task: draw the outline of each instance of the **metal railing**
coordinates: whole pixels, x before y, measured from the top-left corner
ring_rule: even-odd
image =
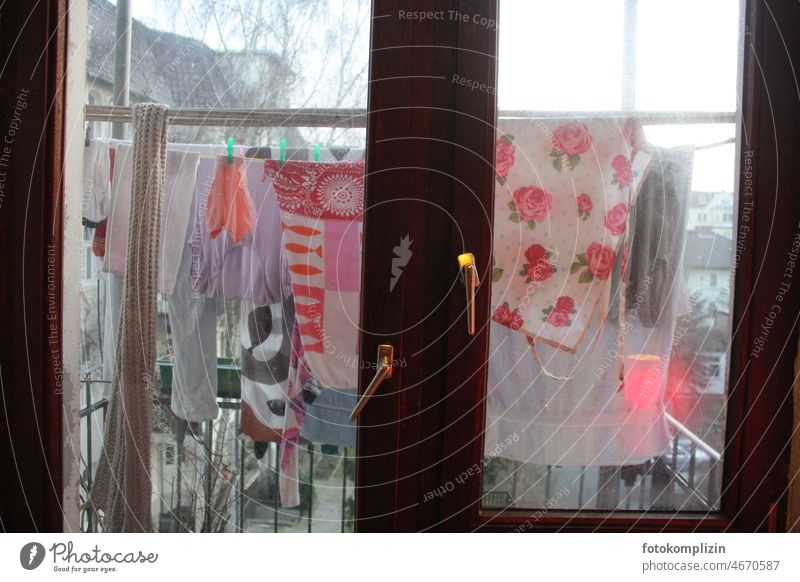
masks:
[[[668,467],[675,484],[681,488],[689,495],[695,498],[709,511],[717,509],[719,504],[719,490],[718,475],[722,457],[720,453],[714,449],[684,425],[669,414],[665,414],[666,422],[674,429],[671,461]],[[688,441],[689,449],[688,459],[686,463],[686,477],[677,465],[682,441]],[[697,479],[698,450],[708,457],[708,468],[705,479]],[[697,484],[705,482],[705,493]]]
[[[216,516],[226,522],[225,531],[243,532],[254,529],[261,531],[317,531],[321,527],[325,530],[353,531],[353,505],[352,500],[354,465],[348,448],[337,448],[337,455],[324,454],[324,445],[309,443],[301,450],[302,462],[308,469],[300,478],[301,505],[297,508],[286,509],[280,506],[278,481],[280,456],[278,443],[269,443],[262,459],[258,459],[242,437],[230,442],[229,453],[233,450],[233,463],[225,463],[225,472],[229,469],[235,483],[229,515]],[[219,469],[212,454],[216,443],[221,436],[214,431],[214,421],[207,421],[198,428],[173,416],[174,430],[164,436],[173,440],[174,452],[172,459],[176,466],[175,494],[156,520],[159,531],[194,531],[200,510],[194,508],[188,513],[182,497],[186,491],[197,494],[192,488],[200,489],[200,496],[205,504],[215,490],[209,484]],[[81,509],[81,532],[103,532],[102,522],[88,502],[96,467],[95,459],[103,444],[96,443],[97,431],[101,435],[106,420],[108,401],[104,396],[93,400],[92,385],[105,382],[91,377],[103,366],[96,366],[84,372],[82,380],[85,401],[80,411],[81,428],[86,448],[82,450],[80,487]],[[342,478],[335,486],[342,491],[338,498],[340,516],[337,524],[330,518],[314,517],[315,495],[320,487],[331,489],[340,469]],[[239,435],[240,403],[239,398],[217,398],[223,414],[232,413],[234,434]],[[315,475],[319,457],[336,460],[331,476],[324,484],[319,482]],[[187,466],[186,446],[196,442],[203,454],[203,467]],[[249,487],[263,478],[266,473],[268,500],[248,494]],[[198,473],[201,478],[187,488],[183,480]],[[169,408],[169,397],[162,394],[159,398],[160,407]],[[248,521],[246,513],[255,513],[269,514],[269,519],[255,517]],[[162,505],[167,496],[163,489],[160,494]]]
[[[368,112],[364,109],[302,108],[264,109],[200,109],[182,108],[168,111],[169,124],[202,127],[307,127],[336,128],[366,128]],[[594,117],[635,117],[646,125],[677,124],[703,124],[736,123],[737,114],[733,112],[671,111],[638,111],[634,110],[614,111],[535,111],[510,110],[498,112],[498,119],[568,119]],[[132,123],[132,111],[131,107],[85,105],[85,122]],[[428,111],[433,108],[419,107]]]
[[[92,488],[95,471],[94,462],[94,430],[93,419],[95,413],[102,413],[102,422],[100,426],[104,428],[107,415],[108,401],[104,398],[94,401],[91,389],[94,383],[105,383],[101,380],[92,380],[92,375],[103,368],[101,364],[83,371],[82,378],[85,402],[80,411],[80,430],[85,432],[86,454],[81,447],[80,472],[81,527],[83,532],[98,532],[98,526],[94,512],[89,505],[89,494]]]
[[[675,511],[679,510],[712,511],[718,508],[721,454],[681,423],[667,413],[666,420],[672,431],[670,453],[640,465],[627,467],[582,467],[578,475],[569,476],[572,483],[577,483],[577,509],[603,509]],[[293,509],[281,508],[279,500],[279,443],[269,443],[260,460],[246,444],[245,439],[239,438],[231,441],[229,452],[233,452],[233,462],[224,465],[235,483],[229,515],[222,516],[226,523],[226,531],[315,531],[321,525],[330,532],[332,519],[315,519],[315,491],[340,488],[338,531],[353,531],[353,495],[348,495],[348,490],[354,490],[349,474],[354,473],[353,459],[346,448],[338,452],[332,476],[341,468],[341,481],[330,478],[321,484],[315,480],[315,466],[320,458],[333,458],[322,453],[322,445],[310,443],[303,449],[306,472],[300,483],[301,506]],[[164,507],[166,492],[161,490],[162,509],[157,522],[160,531],[194,531],[198,508],[187,510],[182,497],[187,489],[182,481],[190,474],[199,477],[195,484],[204,500],[212,498],[215,490],[211,478],[223,471],[215,463],[212,451],[222,435],[214,433],[214,421],[208,421],[197,427],[173,417],[175,430],[164,437],[173,440],[174,452],[172,459],[176,467],[176,494]],[[102,526],[88,502],[95,469],[95,457],[101,446],[94,441],[105,425],[108,403],[104,397],[93,400],[92,386],[104,381],[91,378],[102,366],[95,366],[83,374],[84,404],[80,412],[81,428],[85,441],[81,462],[81,529],[87,532],[102,532]],[[518,501],[520,464],[514,463],[513,472],[506,480],[511,490],[493,488],[484,495],[483,503],[486,508],[510,508],[527,505]],[[565,467],[546,466],[538,487],[546,500],[551,499],[553,492],[565,478]],[[218,403],[224,414],[231,414],[233,421],[232,433],[239,435],[239,398],[219,398]],[[201,451],[200,462],[186,469],[186,442],[198,443]],[[267,494],[260,496],[250,493],[265,477]],[[169,409],[169,397],[162,394],[159,399],[162,407]],[[591,470],[597,473],[596,485],[590,484],[587,475]],[[335,496],[328,494],[328,504]]]
[[[560,506],[552,508],[570,510],[691,511],[709,512],[719,509],[720,475],[721,454],[669,414],[665,414],[665,419],[672,432],[668,453],[640,464],[623,466],[567,467],[548,465],[530,465],[509,461],[505,462],[495,483],[485,481],[483,505],[486,509],[550,508],[554,500],[554,493],[566,488],[571,497],[559,496]]]

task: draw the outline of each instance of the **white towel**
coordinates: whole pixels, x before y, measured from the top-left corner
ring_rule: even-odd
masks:
[[[166,180],[161,226],[161,246],[159,266],[159,290],[169,295],[173,292],[178,271],[177,267],[181,262],[188,234],[189,217],[193,200],[195,179],[199,157],[197,152],[169,151],[167,155]]]
[[[121,275],[125,273],[126,263],[131,197],[133,166],[133,147],[128,144],[118,144],[116,149],[110,201],[108,212],[108,222],[106,235],[105,254],[102,271],[108,273],[114,273]]]
[[[92,140],[84,150],[83,175],[84,186],[83,190],[82,211],[83,217],[93,222],[100,222],[106,218],[108,210],[108,202],[110,194],[110,173],[109,142]]]

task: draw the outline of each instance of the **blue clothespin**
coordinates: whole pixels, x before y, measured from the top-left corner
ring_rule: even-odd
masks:
[[[315,144],[314,147],[314,161],[319,163],[320,159],[320,155],[321,153],[319,144]]]
[[[227,143],[227,160],[229,164],[233,164],[233,149],[234,141],[232,137],[229,137]]]
[[[279,162],[281,166],[285,163],[286,159],[286,140],[287,139],[283,138],[280,140],[279,153]]]

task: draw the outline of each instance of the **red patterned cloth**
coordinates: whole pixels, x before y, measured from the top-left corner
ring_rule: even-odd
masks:
[[[313,376],[324,386],[341,389],[356,388],[357,382],[356,360],[358,333],[362,223],[364,204],[364,161],[320,162],[289,161],[281,165],[273,160],[266,160],[265,171],[272,179],[280,207],[283,230],[283,242],[288,259],[294,297],[297,322],[307,362]]]

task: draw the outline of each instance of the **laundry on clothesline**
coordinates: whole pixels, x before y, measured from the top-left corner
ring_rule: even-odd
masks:
[[[285,254],[281,246],[281,231],[279,209],[271,181],[262,179],[262,163],[257,160],[241,160],[242,184],[245,184],[253,203],[254,219],[254,228],[238,242],[224,230],[220,236],[212,237],[207,227],[208,200],[214,196],[214,185],[218,179],[220,167],[227,167],[227,160],[202,157],[199,163],[196,178],[194,197],[194,217],[188,242],[195,258],[192,267],[192,283],[195,292],[211,297],[249,301],[257,305],[267,305],[280,302],[291,294],[291,284]]]
[[[296,320],[311,374],[325,387],[351,389],[357,386],[357,368],[346,363],[356,361],[358,336],[361,251],[364,203],[364,160],[326,163],[288,161],[282,165],[277,161],[267,159],[264,163],[264,172],[273,182],[281,214],[284,247],[288,261],[295,303]]]
[[[156,360],[156,333],[155,329],[159,240],[167,151],[167,106],[147,103],[134,106],[134,130],[130,233],[127,242],[129,263],[124,276],[111,396],[108,408],[108,417],[104,430],[103,447],[90,493],[90,505],[93,511],[103,511],[104,530],[114,532],[146,532],[151,530],[150,462],[142,457],[142,451],[150,451],[151,432],[152,398],[149,387]]]
[[[671,442],[664,415],[664,403],[673,380],[669,374],[677,318],[690,310],[681,263],[686,233],[686,209],[690,200],[693,150],[684,148],[672,149],[652,148],[652,162],[624,225],[631,230],[627,274],[623,274],[623,253],[615,252],[606,274],[608,309],[604,317],[591,318],[584,334],[593,340],[582,343],[574,354],[520,332],[523,320],[501,309],[491,324],[487,391],[486,450],[491,452],[511,434],[520,436],[511,446],[503,447],[503,457],[519,462],[547,465],[613,466],[639,463],[660,455]],[[641,378],[634,377],[637,361],[653,363],[645,400],[638,393]],[[590,202],[577,199],[574,220],[580,226],[586,213],[596,212],[604,202],[594,199]],[[603,228],[619,230],[624,223],[605,212]],[[581,273],[560,270],[550,274],[554,281],[562,282]],[[557,300],[552,310],[581,309],[580,305]],[[627,361],[625,382],[619,382],[619,361]],[[559,322],[562,315],[553,315],[539,310],[540,317]],[[551,161],[533,157],[540,166]],[[550,232],[558,233],[559,224],[552,224]],[[495,247],[503,244],[495,231]],[[627,294],[624,307],[621,303],[623,291]],[[514,152],[517,159],[528,152]],[[571,310],[562,317],[572,319]],[[618,341],[622,331],[626,341]]]
[[[297,471],[300,439],[321,439],[337,446],[353,446],[356,426],[347,419],[355,399],[361,224],[363,205],[363,148],[307,148],[304,156],[320,160],[301,167],[302,171],[320,177],[307,192],[320,204],[297,216],[280,206],[294,195],[283,181],[278,193],[262,160],[235,158],[229,165],[221,146],[168,145],[157,280],[166,300],[173,361],[171,408],[175,415],[191,423],[217,419],[217,325],[225,300],[241,300],[242,436],[252,439],[258,452],[269,442],[281,441],[281,504],[291,508],[299,503]],[[98,230],[107,229],[99,270],[105,281],[105,312],[104,365],[113,371],[123,277],[127,267],[132,161],[131,144],[107,139],[94,148],[87,148],[86,163],[94,176],[85,189],[97,208]],[[341,360],[325,358],[316,339],[336,348]],[[278,159],[278,148],[259,148],[260,158]],[[314,326],[332,326],[325,337],[313,330]],[[292,159],[283,166],[290,172],[298,162]],[[295,149],[291,155],[303,157],[304,152]],[[295,320],[296,304],[303,316]],[[319,370],[319,378],[312,374],[312,366]],[[292,291],[302,294],[297,303]]]
[[[224,156],[218,156],[214,178],[205,205],[205,223],[212,240],[225,230],[234,243],[238,243],[253,230],[255,219],[255,212],[253,204],[244,174],[244,160],[238,157],[228,161]]]
[[[291,351],[291,339],[294,322],[294,300],[290,297],[283,301],[271,305],[257,306],[242,302],[242,319],[240,327],[241,339],[241,372],[242,400],[248,404],[257,420],[266,428],[279,432],[283,430],[286,411],[287,389]]]
[[[519,119],[502,122],[498,130],[496,163],[497,185],[495,199],[492,305],[495,320],[542,343],[574,353],[586,336],[592,319],[604,318],[608,309],[610,273],[617,256],[621,253],[626,234],[629,212],[650,164],[649,149],[637,120],[597,119],[568,121]]]

